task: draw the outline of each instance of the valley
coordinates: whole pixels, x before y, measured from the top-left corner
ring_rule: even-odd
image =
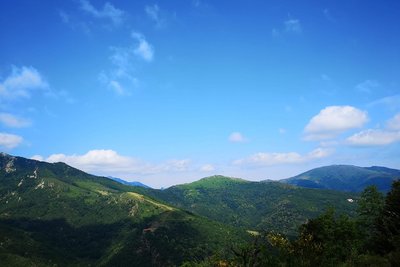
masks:
[[[108,178],[91,175],[62,163],[49,163],[17,157],[2,153],[0,159],[0,258],[9,265],[16,266],[35,264],[42,266],[51,266],[55,264],[61,266],[119,266],[134,262],[143,266],[173,266],[196,260],[201,261],[217,253],[221,255],[230,255],[232,246],[244,244],[260,233],[281,233],[295,239],[299,227],[332,207],[340,214],[352,217],[356,216],[357,202],[359,197],[358,193],[298,187],[287,183],[270,181],[252,182],[241,179],[221,176],[211,176],[192,183],[173,186],[163,190],[152,189],[147,187],[122,184]]]

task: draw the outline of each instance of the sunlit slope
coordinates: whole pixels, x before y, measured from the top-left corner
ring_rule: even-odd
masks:
[[[296,232],[297,228],[309,218],[316,216],[329,207],[335,207],[339,212],[351,214],[355,211],[355,202],[351,203],[346,199],[357,198],[355,194],[325,190],[309,189],[276,182],[251,182],[240,179],[221,176],[211,176],[192,183],[174,186],[164,190],[148,190],[149,194],[170,204],[192,212],[230,225],[252,230],[258,230],[277,231],[290,234]]]
[[[101,265],[118,266],[126,266],[134,264],[138,266],[174,266],[188,260],[200,259],[225,247],[230,241],[239,242],[246,237],[245,233],[187,212],[182,211],[172,206],[161,203],[136,191],[134,187],[122,185],[109,179],[90,175],[62,163],[53,164],[0,154],[0,260],[9,266],[51,266],[55,264],[61,266],[97,266]]]

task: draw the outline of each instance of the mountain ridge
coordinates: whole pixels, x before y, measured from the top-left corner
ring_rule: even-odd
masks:
[[[115,181],[125,185],[141,187],[146,188],[151,188],[151,187],[142,183],[138,181],[127,181],[123,179],[111,176],[107,176],[107,178],[108,178]]]
[[[173,266],[197,259],[202,259],[227,246],[231,242],[241,242],[249,236],[243,231],[174,207],[143,194],[137,187],[123,185],[108,178],[91,175],[62,163],[49,163],[2,154],[0,154],[0,260],[6,266],[68,266],[126,266],[133,263],[143,266]],[[173,240],[173,245],[169,243]]]
[[[400,178],[400,170],[380,166],[362,167],[351,165],[331,165],[312,169],[290,178],[279,180],[281,182],[303,187],[310,188],[329,189],[333,190],[355,192],[361,192],[366,186],[375,185],[380,191],[387,192],[389,191],[393,181]]]

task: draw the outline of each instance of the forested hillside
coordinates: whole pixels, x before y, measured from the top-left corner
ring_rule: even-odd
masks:
[[[295,234],[299,226],[304,223],[310,218],[317,216],[329,207],[334,207],[341,213],[353,215],[355,211],[355,203],[347,200],[357,198],[357,194],[332,191],[327,190],[307,189],[277,182],[250,182],[245,180],[220,176],[211,176],[192,183],[174,186],[164,190],[148,190],[147,193],[170,204],[223,223],[250,230],[272,230],[288,234]]]
[[[169,266],[178,265],[185,261],[199,260],[218,251],[223,251],[231,243],[241,242],[249,236],[244,232],[161,203],[134,191],[135,187],[125,186],[106,178],[90,175],[62,163],[53,164],[0,154],[0,254],[1,264],[6,266],[125,266],[134,263],[138,266]]]

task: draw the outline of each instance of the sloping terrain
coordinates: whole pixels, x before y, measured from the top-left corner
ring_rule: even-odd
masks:
[[[125,186],[106,178],[90,175],[62,163],[52,164],[1,154],[0,159],[0,261],[5,266],[127,266],[134,263],[138,266],[172,266],[196,259],[201,259],[225,247],[231,242],[239,242],[248,236],[243,232],[161,203],[134,191],[135,187]]]
[[[282,182],[303,187],[329,189],[343,191],[360,192],[367,186],[372,185],[376,185],[379,190],[383,192],[388,192],[390,189],[393,181],[400,178],[400,170],[392,169],[384,167],[372,166],[374,167],[360,167],[349,165],[334,165],[330,166],[327,166],[314,169],[298,175],[294,177],[282,180],[280,181]]]
[[[136,181],[131,181],[131,182],[123,180],[123,179],[115,177],[110,176],[106,177],[115,181],[125,185],[136,186],[147,188],[152,188],[140,182]]]
[[[276,231],[288,234],[294,234],[299,226],[310,218],[315,217],[329,207],[335,207],[339,212],[351,214],[355,211],[355,203],[351,203],[346,199],[357,198],[355,194],[324,190],[302,188],[277,182],[251,182],[240,179],[221,176],[212,176],[192,183],[174,186],[164,190],[148,190],[147,193],[172,205],[226,224],[251,230],[257,230]]]

